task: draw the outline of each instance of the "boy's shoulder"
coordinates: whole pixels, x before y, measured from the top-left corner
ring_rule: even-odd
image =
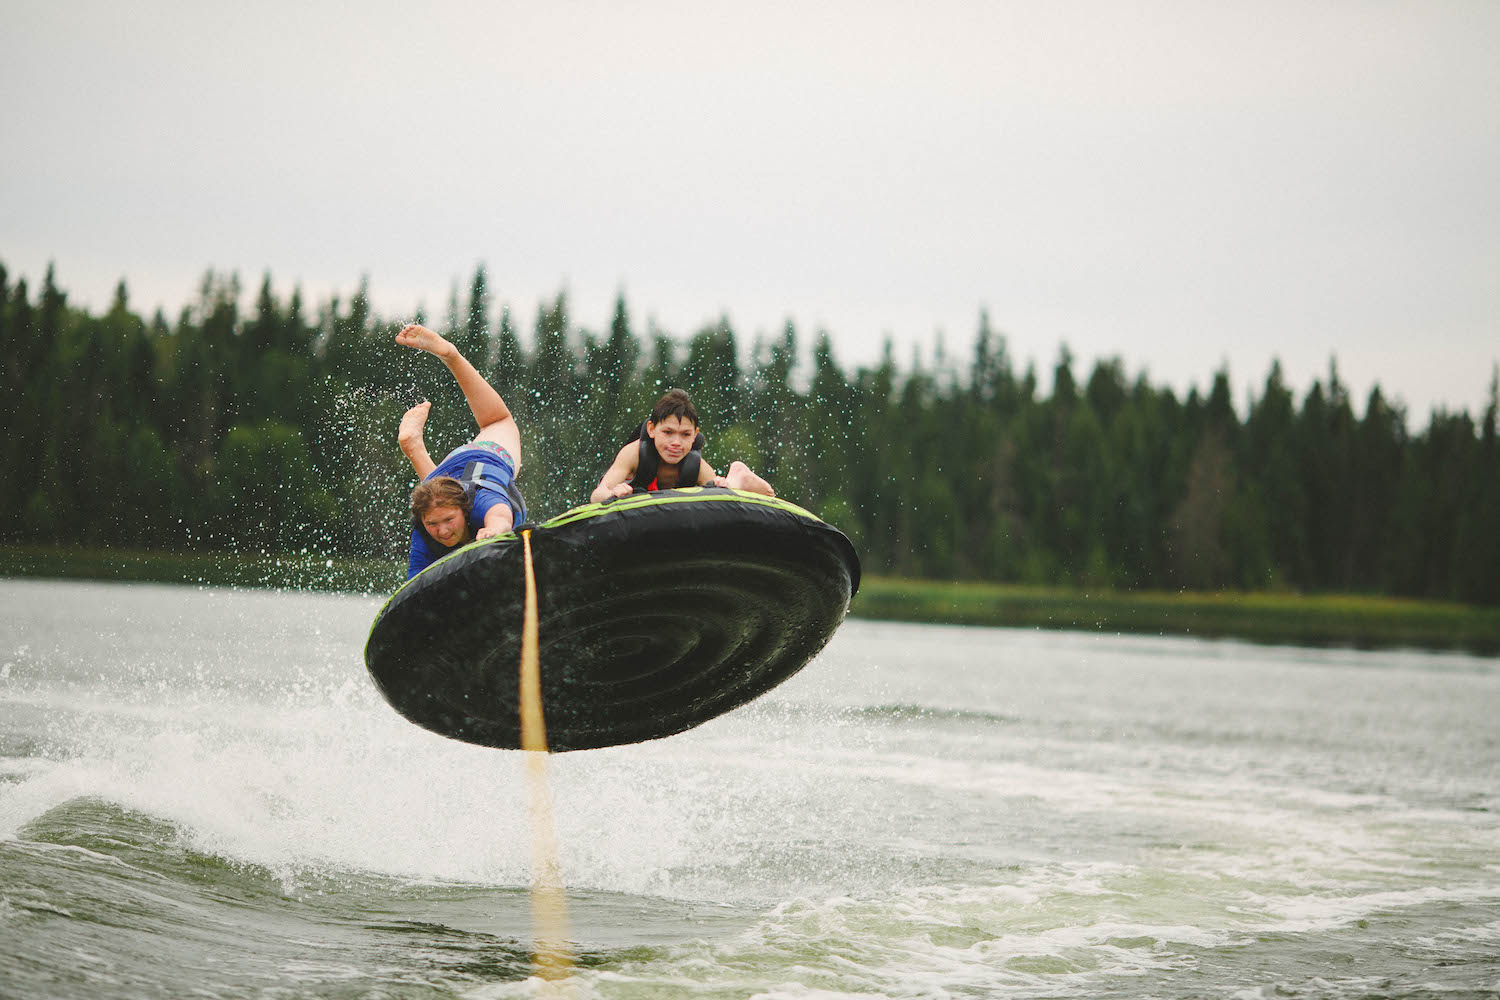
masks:
[[[622,446],[620,450],[617,454],[616,461],[627,461],[632,467],[638,464],[640,453],[640,443],[638,439],[633,439]]]

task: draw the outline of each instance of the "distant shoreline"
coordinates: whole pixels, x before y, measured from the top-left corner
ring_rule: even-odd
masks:
[[[850,612],[859,618],[929,623],[1228,638],[1268,643],[1369,648],[1407,647],[1460,650],[1500,656],[1500,609],[1449,602],[1365,595],[1214,592],[1089,592],[1025,585],[916,580],[866,576]],[[385,595],[404,580],[404,562],[393,559],[341,559],[312,554],[165,553],[128,550],[0,545],[0,577],[75,579],[321,591]]]
[[[851,612],[864,618],[997,626],[1072,629],[1103,632],[1233,638],[1256,642],[1367,648],[1406,647],[1461,650],[1500,656],[1500,609],[1449,602],[1368,595],[1249,592],[1089,592],[1021,585],[927,581],[866,577]]]

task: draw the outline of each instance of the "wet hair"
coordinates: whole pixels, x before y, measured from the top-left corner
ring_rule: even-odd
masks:
[[[688,394],[684,390],[673,388],[666,393],[656,404],[651,413],[650,422],[654,426],[671,417],[676,416],[691,423],[695,427],[700,425],[696,410]]]
[[[413,517],[420,521],[424,515],[439,507],[456,507],[462,510],[467,519],[472,509],[472,499],[457,479],[446,476],[439,476],[421,482],[411,493],[411,509]]]

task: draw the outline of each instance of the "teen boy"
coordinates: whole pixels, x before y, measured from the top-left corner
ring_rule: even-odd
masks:
[[[448,340],[421,325],[411,324],[396,334],[396,343],[435,355],[450,370],[465,396],[479,428],[475,438],[435,463],[428,454],[423,433],[431,405],[427,400],[407,410],[400,423],[397,440],[421,481],[412,494],[411,508],[413,519],[408,578],[460,545],[506,532],[525,519],[525,506],[513,483],[521,462],[521,442],[515,419],[500,396]]]
[[[592,502],[627,496],[638,489],[650,491],[697,485],[714,485],[774,496],[772,486],[740,461],[733,461],[725,475],[719,476],[709,464],[701,460],[699,425],[696,411],[687,393],[673,388],[657,402],[640,438],[624,446],[591,494]]]

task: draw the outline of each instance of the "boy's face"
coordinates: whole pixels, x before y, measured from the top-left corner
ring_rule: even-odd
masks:
[[[421,523],[431,537],[445,547],[453,547],[463,540],[467,530],[466,518],[463,511],[457,507],[435,507],[422,516]]]
[[[647,431],[663,461],[669,464],[677,464],[690,451],[698,433],[698,426],[679,416],[673,415],[665,418],[659,423],[648,422]]]

